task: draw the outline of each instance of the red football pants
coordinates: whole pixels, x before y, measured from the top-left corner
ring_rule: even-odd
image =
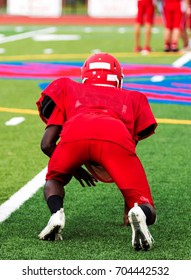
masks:
[[[97,140],[82,140],[80,141],[68,142],[66,143],[60,142],[57,146],[48,164],[48,172],[45,180],[55,179],[63,182],[65,182],[68,173],[72,173],[75,169],[80,167],[88,161],[93,161],[104,167],[120,190],[129,208],[133,208],[135,201],[139,204],[148,203],[154,206],[147,178],[142,165],[137,155],[119,145],[112,142]]]

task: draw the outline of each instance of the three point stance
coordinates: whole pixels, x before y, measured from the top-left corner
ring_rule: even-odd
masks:
[[[147,178],[142,165],[135,151],[138,142],[154,133],[157,124],[145,95],[139,92],[122,89],[123,74],[121,66],[116,58],[106,53],[97,53],[87,58],[81,70],[82,84],[65,77],[60,78],[50,83],[42,93],[37,103],[41,119],[47,124],[41,143],[41,149],[49,158],[48,169],[44,191],[46,201],[51,213],[51,216],[47,225],[38,236],[43,240],[61,240],[65,222],[65,217],[63,205],[64,195],[64,186],[70,181],[73,175],[83,187],[85,183],[94,186],[98,180],[108,183],[114,182],[122,193],[125,203],[124,214],[126,225],[129,221],[132,228],[132,246],[137,250],[150,250],[154,242],[147,226],[154,223],[156,218],[155,208]],[[85,165],[86,169],[81,166]]]

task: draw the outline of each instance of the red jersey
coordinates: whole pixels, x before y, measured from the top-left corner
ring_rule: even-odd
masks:
[[[185,19],[184,18],[184,14],[182,5],[180,5],[184,2],[181,0],[163,0],[163,16],[165,23],[165,27],[169,29],[177,28],[179,29],[183,29]]]
[[[155,4],[155,0],[138,0],[138,2],[140,2],[144,4],[150,5],[154,5]]]
[[[55,124],[59,124],[63,126],[61,133],[61,141],[67,142],[76,141],[84,139],[97,139],[117,143],[135,153],[136,142],[153,134],[157,124],[149,105],[148,101],[145,95],[139,92],[111,87],[88,85],[76,82],[68,78],[61,78],[54,81],[42,92],[41,97],[37,102],[37,104],[42,120],[46,123],[51,124],[44,117],[41,110],[43,101],[45,96],[49,96],[53,100],[56,105],[56,110],[55,108],[52,115],[56,115],[55,120]],[[149,128],[152,127],[150,130],[142,134],[141,132]],[[52,123],[54,125],[54,119]]]
[[[153,24],[154,19],[155,7],[155,2],[152,0],[138,0],[137,5],[138,10],[136,18],[136,22],[142,25],[145,23]]]

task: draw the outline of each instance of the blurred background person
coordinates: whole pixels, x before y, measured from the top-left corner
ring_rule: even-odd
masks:
[[[188,0],[160,0],[160,6],[161,12],[164,22],[164,52],[175,52],[179,51],[179,40],[182,39],[183,41],[183,46],[186,47],[188,46],[188,40],[186,28],[186,15],[188,7]]]
[[[154,22],[155,10],[155,0],[138,0],[137,3],[138,12],[137,13],[135,25],[135,44],[134,51],[137,52],[143,51],[150,52],[152,51],[151,46],[151,39],[152,27]],[[145,32],[145,38],[143,47],[142,49],[141,42],[141,29],[143,25],[145,29],[144,34]]]
[[[189,32],[187,32],[191,30],[191,0],[187,0],[183,1],[183,7],[184,17],[183,28],[181,34],[181,36],[183,44],[183,49],[180,51],[184,52],[191,51],[191,46],[189,38]]]

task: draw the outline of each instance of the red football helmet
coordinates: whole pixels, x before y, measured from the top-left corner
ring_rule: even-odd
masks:
[[[123,86],[122,85],[123,75],[121,66],[118,60],[113,56],[107,53],[96,53],[87,58],[87,59],[84,63],[81,69],[82,84],[83,83],[85,83],[99,85],[111,86],[118,87],[118,88]]]

